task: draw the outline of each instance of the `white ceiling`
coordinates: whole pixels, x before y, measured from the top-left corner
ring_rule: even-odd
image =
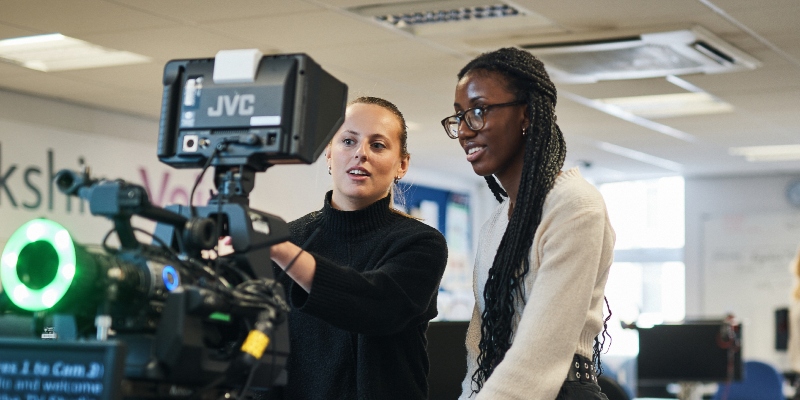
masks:
[[[599,182],[678,174],[689,176],[733,175],[800,172],[800,161],[748,163],[742,157],[728,155],[728,147],[800,143],[800,2],[796,0],[675,0],[663,1],[619,0],[611,2],[592,0],[519,0],[512,3],[536,14],[507,21],[433,26],[419,36],[394,29],[351,11],[355,8],[380,2],[371,0],[0,0],[0,39],[55,32],[110,48],[149,56],[153,62],[139,65],[44,73],[0,62],[0,87],[158,120],[162,89],[162,66],[172,59],[213,57],[220,49],[258,48],[265,53],[307,53],[328,71],[349,85],[350,96],[369,95],[384,97],[396,103],[409,121],[412,165],[474,178],[458,144],[446,137],[438,121],[451,113],[457,71],[477,53],[499,47],[633,31],[645,32],[699,25],[763,63],[761,67],[751,71],[709,75],[685,75],[680,77],[734,106],[733,113],[659,119],[654,121],[695,136],[694,143],[677,139],[587,107],[578,100],[686,92],[662,78],[602,82],[593,84],[559,84],[558,120],[568,142],[568,165],[585,164],[584,174]],[[142,140],[153,140],[158,132],[141,132]]]

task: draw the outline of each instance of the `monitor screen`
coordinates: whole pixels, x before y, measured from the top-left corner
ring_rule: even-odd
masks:
[[[0,392],[8,399],[80,399],[113,400],[119,398],[125,349],[124,344],[115,341],[91,342],[76,342],[49,340],[0,338]]]
[[[690,323],[657,325],[651,328],[639,328],[639,354],[637,358],[637,367],[639,384],[654,384],[678,382],[720,382],[742,380],[741,345],[741,325],[732,326],[722,321],[704,321]]]

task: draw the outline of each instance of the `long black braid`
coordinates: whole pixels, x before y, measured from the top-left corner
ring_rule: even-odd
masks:
[[[479,344],[478,368],[472,377],[474,394],[478,392],[511,346],[515,307],[518,301],[524,301],[524,279],[530,268],[529,254],[535,233],[541,220],[544,201],[564,163],[566,154],[566,144],[562,133],[556,122],[555,109],[557,98],[557,91],[542,63],[528,52],[514,48],[505,48],[480,55],[465,66],[458,74],[459,80],[469,73],[498,72],[507,79],[507,88],[517,99],[527,103],[526,111],[530,124],[526,129],[523,168],[516,203],[521,206],[514,207],[506,230],[501,240],[485,285],[483,295],[485,309],[482,314],[481,337]],[[484,177],[499,203],[508,196],[493,176]],[[599,366],[599,353],[602,349],[602,344],[595,340],[594,357]]]

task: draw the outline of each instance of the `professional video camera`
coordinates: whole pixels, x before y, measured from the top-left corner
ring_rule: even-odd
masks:
[[[266,389],[285,380],[283,368],[289,352],[285,292],[273,272],[268,247],[289,239],[288,225],[280,218],[247,206],[256,175],[279,163],[314,163],[343,121],[348,88],[304,54],[263,56],[258,50],[220,51],[214,59],[173,60],[166,64],[157,153],[160,161],[176,168],[203,168],[194,188],[211,166],[217,191],[205,206],[192,205],[194,187],[188,205],[172,205],[162,208],[152,205],[144,188],[121,180],[95,179],[86,171],[61,170],[54,180],[60,192],[87,200],[91,213],[111,219],[115,227],[98,246],[76,244],[67,230],[55,222],[38,218],[25,224],[12,235],[2,253],[0,275],[6,306],[11,312],[31,314],[43,330],[52,320],[61,325],[46,332],[59,337],[57,341],[0,340],[0,366],[11,372],[27,372],[35,357],[42,380],[8,383],[12,391],[36,390],[44,395],[45,379],[56,375],[57,366],[72,365],[73,377],[82,378],[88,394],[93,384],[106,385],[103,398],[132,397],[218,396],[220,392],[243,395],[251,387]],[[153,234],[134,228],[130,219],[135,215],[157,222]],[[214,256],[219,237],[230,237],[233,254]],[[121,388],[106,379],[118,372],[126,381]],[[113,231],[119,239],[119,247],[111,248],[106,242]],[[151,244],[140,243],[136,231],[152,236]],[[71,380],[64,388],[77,388]]]

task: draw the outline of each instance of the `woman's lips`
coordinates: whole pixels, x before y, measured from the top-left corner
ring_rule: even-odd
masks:
[[[479,158],[485,148],[484,146],[473,146],[475,147],[471,147],[465,152],[467,153],[467,157],[466,157],[468,162],[472,162]]]
[[[347,171],[348,176],[352,179],[357,180],[363,180],[367,179],[371,175],[367,170],[363,168],[358,167],[356,168],[352,168]]]

